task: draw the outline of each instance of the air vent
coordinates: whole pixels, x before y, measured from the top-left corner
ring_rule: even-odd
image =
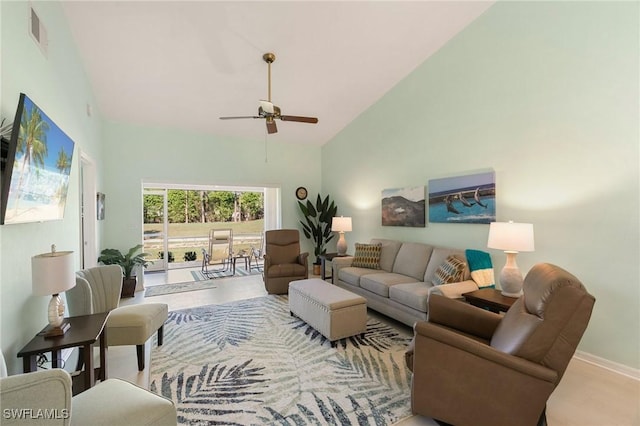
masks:
[[[34,7],[30,7],[29,31],[34,40],[44,55],[47,56],[48,41],[47,32],[39,17],[33,8]]]

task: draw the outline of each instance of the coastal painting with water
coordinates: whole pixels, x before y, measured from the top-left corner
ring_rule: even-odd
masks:
[[[436,223],[480,223],[487,224],[496,220],[495,195],[495,171],[477,174],[447,178],[429,180],[428,184],[429,194],[429,221]]]
[[[15,121],[12,138],[14,156],[13,161],[7,164],[8,169],[2,179],[7,179],[8,191],[4,220],[4,224],[45,221],[63,219],[74,147],[74,143],[46,114],[25,95],[21,94],[20,104],[18,110],[19,115]]]
[[[425,227],[426,223],[425,206],[425,195],[426,191],[424,186],[418,186],[416,187],[411,187],[391,189],[386,189],[382,191],[382,198],[381,202],[382,210],[382,226]]]

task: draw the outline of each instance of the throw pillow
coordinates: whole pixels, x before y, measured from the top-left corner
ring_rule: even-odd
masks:
[[[380,263],[379,265],[382,244],[367,244],[355,243],[355,252],[353,261],[351,266],[355,267],[359,267],[371,269],[380,269]]]
[[[466,263],[451,254],[437,269],[432,279],[432,283],[435,285],[440,285],[450,283],[458,282],[463,280]]]
[[[486,252],[477,250],[466,250],[465,253],[469,267],[471,276],[478,286],[480,288],[495,288],[495,281],[494,272],[490,255]]]

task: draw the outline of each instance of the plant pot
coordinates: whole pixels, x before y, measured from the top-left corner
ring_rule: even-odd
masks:
[[[123,278],[123,281],[121,293],[121,298],[128,297],[134,297],[137,281],[136,277],[131,277],[129,278]]]
[[[321,265],[319,264],[313,264],[313,275],[320,275],[321,271]]]

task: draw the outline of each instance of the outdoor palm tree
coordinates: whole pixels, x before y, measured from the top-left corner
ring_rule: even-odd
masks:
[[[19,153],[24,154],[20,174],[20,178],[17,189],[16,206],[16,210],[21,196],[25,169],[27,165],[31,166],[32,161],[37,166],[43,168],[45,159],[47,155],[47,143],[46,139],[49,126],[47,122],[43,120],[39,109],[34,105],[29,113],[25,107],[19,131],[17,150]]]

